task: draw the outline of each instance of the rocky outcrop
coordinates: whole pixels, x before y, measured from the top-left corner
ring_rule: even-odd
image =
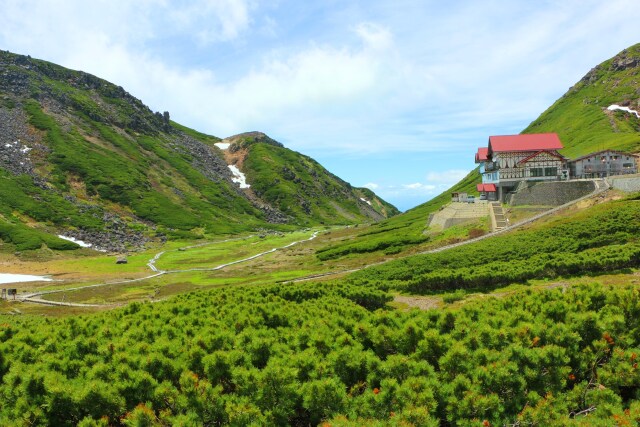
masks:
[[[16,175],[22,174],[26,174],[39,179],[39,177],[35,174],[31,158],[32,155],[43,155],[48,153],[48,148],[40,143],[39,137],[29,129],[26,117],[22,110],[15,108],[10,109],[0,107],[0,167]]]

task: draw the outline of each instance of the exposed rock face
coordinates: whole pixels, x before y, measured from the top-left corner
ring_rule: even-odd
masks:
[[[153,240],[140,232],[134,231],[128,228],[122,220],[114,215],[105,212],[104,219],[105,227],[104,231],[88,230],[81,229],[75,230],[67,230],[61,231],[61,234],[91,244],[93,249],[101,250],[113,253],[119,253],[142,248],[148,243]],[[162,237],[161,241],[166,240]]]
[[[629,57],[622,55],[613,59],[611,68],[615,71],[621,71],[630,68],[634,68],[640,66],[640,58],[636,57]]]
[[[580,83],[591,84],[597,81],[602,70],[621,71],[631,68],[640,67],[640,57],[628,50],[625,50],[620,53],[611,59],[607,68],[603,68],[603,64],[597,66],[591,69],[580,81]]]
[[[43,154],[48,152],[48,148],[40,143],[37,135],[30,131],[25,114],[20,110],[15,108],[11,109],[0,107],[0,167],[5,169],[14,174],[27,174],[35,178],[38,178],[34,172],[31,157],[34,153]]]

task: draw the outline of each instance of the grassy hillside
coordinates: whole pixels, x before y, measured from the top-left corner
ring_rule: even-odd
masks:
[[[632,152],[640,152],[640,120],[635,115],[621,111],[608,111],[607,107],[614,104],[625,106],[640,112],[640,44],[636,44],[591,70],[588,74],[526,128],[523,133],[557,132],[566,148],[561,153],[570,158],[576,157],[604,149],[614,149]]]
[[[375,224],[361,232],[356,233],[349,239],[328,246],[319,250],[317,255],[322,259],[333,259],[352,254],[359,254],[379,252],[386,254],[395,254],[428,242],[430,237],[425,234],[430,214],[439,210],[442,206],[451,201],[451,192],[466,192],[473,195],[478,195],[476,188],[476,183],[480,182],[479,170],[475,169],[456,185],[429,201],[404,213]]]
[[[526,229],[519,229],[506,235],[481,241],[440,253],[420,255],[390,262],[355,273],[348,279],[357,284],[424,294],[436,293],[458,289],[486,290],[516,282],[521,283],[534,279],[550,279],[558,277],[617,270],[640,266],[640,230],[639,201],[632,199],[603,204],[567,217],[556,217],[544,223],[536,224]]]
[[[633,110],[640,111],[640,44],[636,44],[597,66],[525,129],[522,133],[534,133],[553,132],[558,133],[565,147],[561,153],[571,159],[588,153],[605,149],[613,149],[634,152],[640,151],[640,120],[635,115],[621,111],[608,111],[607,107],[614,104],[626,106]],[[370,232],[366,232],[354,241],[349,241],[332,248],[327,248],[327,253],[349,253],[351,247],[354,252],[366,251],[366,247],[376,250],[383,248],[421,243],[419,239],[430,214],[449,202],[451,192],[460,191],[478,195],[474,186],[481,181],[478,171],[473,171],[456,185],[428,202],[420,205],[398,216],[391,218],[376,225],[376,238],[372,237]]]
[[[28,57],[0,51],[0,170],[0,178],[5,182],[0,199],[0,224],[3,228],[4,251],[31,249],[38,247],[77,248],[53,237],[44,239],[42,233],[61,233],[78,237],[108,249],[117,250],[139,247],[149,239],[182,238],[199,238],[207,235],[236,233],[259,228],[289,229],[302,225],[353,223],[382,218],[396,213],[395,209],[372,195],[377,211],[360,200],[348,184],[329,173],[313,160],[280,146],[249,156],[246,167],[254,187],[265,196],[258,202],[235,184],[222,151],[213,146],[221,139],[188,128],[171,121],[169,112],[155,113],[123,89],[96,77]],[[284,224],[278,209],[286,213],[289,225]],[[272,163],[277,169],[268,169]]]
[[[300,225],[325,224],[351,224],[384,218],[399,213],[396,208],[380,199],[371,191],[354,188],[349,184],[326,170],[317,162],[309,157],[283,147],[279,144],[247,140],[237,143],[237,148],[232,145],[231,150],[248,150],[242,166],[256,195],[285,214],[295,218]]]
[[[569,285],[570,276],[640,267],[638,201],[631,198],[598,206],[523,230],[437,255],[421,256],[366,270],[344,280],[320,284],[308,283],[226,288],[191,293],[155,303],[137,303],[107,312],[59,319],[0,315],[0,395],[5,403],[0,408],[0,423],[10,425],[16,420],[33,425],[299,425],[396,425],[417,426],[462,425],[632,425],[640,420],[638,355],[640,351],[640,299],[633,274],[621,275],[617,286],[598,285],[599,278],[583,277]],[[441,293],[472,287],[476,290],[562,275],[562,283],[486,296],[436,310],[395,310],[386,305],[393,297],[384,291],[430,285],[427,291]]]

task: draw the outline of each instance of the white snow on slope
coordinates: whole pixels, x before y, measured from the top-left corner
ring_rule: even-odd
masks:
[[[80,240],[78,240],[72,237],[62,236],[64,235],[58,235],[58,237],[64,240],[70,241],[75,243],[82,247],[88,248],[92,246],[92,245]]]
[[[246,181],[246,176],[234,165],[228,165],[229,168],[234,176],[232,179],[233,182],[239,184],[240,189],[241,188],[250,188],[250,186]]]
[[[229,143],[215,143],[214,145],[222,150],[227,150],[231,144]]]
[[[367,200],[366,199],[361,197],[360,200],[366,203],[371,206],[371,202]]]
[[[0,273],[0,284],[16,283],[20,282],[41,281],[52,281],[52,279],[43,276],[27,275],[20,274]]]
[[[635,114],[636,117],[640,119],[640,113],[637,112],[639,111],[633,110],[629,109],[631,108],[621,106],[614,104],[610,106],[607,109],[611,111],[615,110],[619,110],[628,112],[634,114]]]

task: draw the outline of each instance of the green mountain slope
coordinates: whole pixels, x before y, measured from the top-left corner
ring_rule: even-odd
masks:
[[[51,63],[0,51],[0,179],[3,183],[0,192],[0,238],[17,250],[34,249],[42,247],[78,248],[55,237],[45,237],[41,232],[61,233],[92,242],[103,248],[117,250],[140,246],[150,239],[200,236],[206,234],[232,233],[259,228],[288,228],[303,225],[355,223],[374,220],[396,213],[395,208],[372,210],[358,202],[360,193],[309,158],[282,147],[260,154],[267,163],[279,164],[285,161],[300,177],[309,164],[323,192],[313,188],[306,182],[291,180],[285,189],[296,197],[256,197],[255,193],[239,188],[224,153],[214,145],[221,139],[189,129],[172,121],[168,112],[155,113],[120,87],[85,73],[69,70]],[[254,162],[258,171],[245,168],[255,189],[272,187],[280,173],[260,173],[266,169]],[[329,197],[335,197],[336,208],[332,209]],[[306,204],[323,208],[298,209]]]
[[[610,112],[607,108],[612,105],[624,106],[636,111],[640,111],[640,44],[636,44],[594,68],[583,78],[525,129],[523,133],[557,132],[565,147],[561,154],[571,158],[606,149],[614,149],[632,152],[640,152],[640,119],[633,114],[619,110]]]
[[[326,170],[317,162],[309,157],[288,149],[265,135],[257,132],[252,132],[231,137],[224,140],[232,144],[229,149],[235,162],[241,164],[252,190],[257,197],[291,217],[297,218],[299,223],[307,225],[320,223],[325,224],[336,223],[336,218],[342,218],[343,223],[361,222],[368,218],[379,220],[400,213],[396,208],[380,199],[371,190],[354,188],[349,184]]]
[[[361,254],[382,251],[386,254],[396,254],[413,246],[429,242],[429,237],[425,233],[429,216],[451,200],[451,192],[464,192],[477,195],[476,183],[480,181],[479,169],[473,169],[463,180],[433,199],[401,214],[379,222],[346,240],[332,244],[318,251],[318,257],[323,260],[339,258],[351,254]]]
[[[640,120],[633,113],[617,110],[611,111],[607,108],[612,105],[619,105],[640,112],[640,43],[625,50],[594,68],[583,78],[525,129],[522,133],[536,133],[553,132],[558,133],[565,147],[562,154],[570,158],[575,158],[589,153],[606,149],[614,149],[635,152],[640,151]],[[417,238],[424,230],[429,214],[436,211],[450,200],[450,192],[461,191],[476,195],[475,184],[480,182],[481,176],[476,169],[453,187],[433,199],[402,214],[376,224],[378,247],[390,245],[399,240],[398,233]],[[371,245],[363,240],[361,243],[349,241],[330,249],[340,252],[348,246]],[[371,239],[368,232],[359,236],[367,240]]]

